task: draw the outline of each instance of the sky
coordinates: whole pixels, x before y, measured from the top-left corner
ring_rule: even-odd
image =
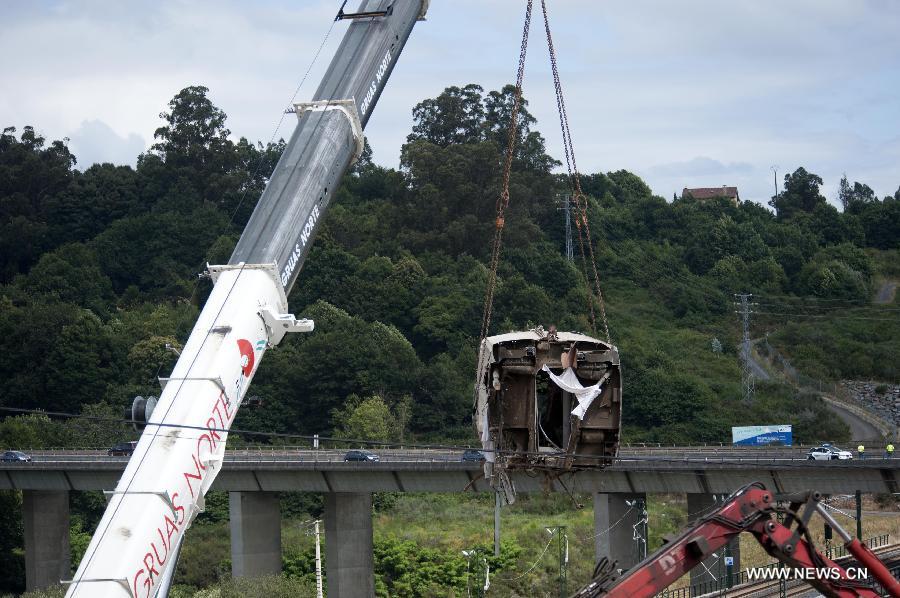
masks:
[[[626,169],[643,176],[656,194],[669,198],[684,187],[737,185],[742,198],[767,203],[774,190],[774,178],[802,166],[824,178],[823,194],[835,205],[840,176],[869,184],[881,198],[900,187],[900,5],[896,0],[760,0],[737,2],[714,0],[549,0],[549,10],[579,169],[587,173]],[[288,136],[295,123],[281,116],[321,44],[326,41],[295,101],[309,100],[348,26],[333,22],[340,0],[267,0],[263,1],[141,0],[18,1],[0,2],[0,74],[0,127],[32,125],[49,140],[67,137],[80,169],[101,161],[130,165],[150,145],[168,101],[184,86],[205,85],[213,102],[225,111],[233,136],[259,141]],[[431,0],[426,21],[417,24],[365,131],[378,163],[396,168],[401,147],[412,125],[412,106],[449,86],[476,83],[490,91],[514,80],[524,12],[524,0]],[[561,159],[562,149],[545,39],[537,1],[523,90],[551,155]]]

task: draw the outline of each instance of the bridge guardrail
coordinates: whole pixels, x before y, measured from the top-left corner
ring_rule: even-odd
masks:
[[[713,446],[677,447],[631,447],[622,448],[615,462],[625,464],[637,462],[695,462],[733,464],[770,464],[787,461],[798,462],[807,462],[806,450],[795,447],[783,447],[775,450],[763,447],[717,447]],[[224,460],[232,462],[261,462],[298,460],[306,462],[332,463],[342,461],[348,449],[275,446],[228,449]],[[467,447],[439,449],[414,448],[374,448],[369,450],[379,456],[381,461],[396,462],[441,462],[460,461]],[[25,452],[31,455],[34,461],[77,462],[88,462],[108,459],[107,449],[42,449]],[[885,462],[884,451],[873,446],[865,461]],[[827,466],[828,462],[815,462],[819,466]],[[900,460],[900,455],[895,455],[894,460]],[[111,457],[124,460],[128,457]],[[852,462],[859,462],[855,455]],[[848,464],[847,460],[836,463]]]

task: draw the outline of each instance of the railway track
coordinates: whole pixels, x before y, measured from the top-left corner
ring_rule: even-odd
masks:
[[[729,588],[703,594],[699,594],[694,598],[711,598],[719,596],[727,596],[731,598],[760,598],[772,596],[782,596],[786,598],[795,598],[803,596],[819,596],[819,592],[802,579],[772,580],[767,579],[747,582]],[[895,576],[900,572],[900,542],[895,542],[871,549],[875,554],[885,563]],[[852,556],[849,554],[833,559],[838,565],[844,567],[855,562]]]

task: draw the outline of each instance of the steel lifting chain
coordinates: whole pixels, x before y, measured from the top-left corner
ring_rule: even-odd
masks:
[[[598,301],[603,329],[607,342],[611,342],[604,301],[594,255],[587,215],[587,199],[582,192],[558,69],[556,55],[551,35],[546,0],[541,0],[542,9],[553,76],[567,168],[572,187],[576,210],[576,226],[578,233],[583,272],[586,280],[591,281],[586,264],[590,262],[594,288]],[[497,282],[497,271],[502,244],[502,237],[505,224],[505,211],[509,203],[509,183],[518,135],[518,114],[520,109],[526,57],[533,6],[533,0],[528,0],[527,4],[519,57],[514,100],[509,123],[508,140],[503,167],[501,191],[497,200],[496,209],[497,213],[479,342],[479,347],[488,334],[492,316],[493,301]],[[592,327],[596,330],[596,318],[592,299],[589,295],[588,304]],[[478,363],[476,370],[476,383],[483,364]]]
[[[492,315],[492,306],[496,285],[498,264],[501,250],[503,229],[505,225],[505,210],[509,203],[509,184],[512,165],[518,134],[518,115],[520,108],[526,56],[533,4],[533,0],[528,0],[527,4],[519,57],[514,101],[510,118],[508,134],[508,140],[502,174],[502,183],[501,192],[496,203],[497,213],[492,248],[489,276],[486,291],[483,315],[479,343],[479,350],[483,340],[487,337]],[[476,381],[480,370],[482,364],[478,364],[476,372]]]
[[[611,344],[611,339],[599,275],[594,254],[587,214],[588,202],[581,189],[580,178],[575,159],[575,154],[565,104],[549,22],[546,0],[541,0],[541,4],[554,83],[562,133],[565,159],[576,208],[576,224],[582,261],[582,267],[585,278],[590,283],[590,277],[587,271],[587,264],[589,260],[592,270],[594,288],[598,301],[603,329],[607,342]],[[593,302],[589,295],[588,300],[592,326],[596,331],[596,323]],[[587,256],[585,250],[587,244]]]

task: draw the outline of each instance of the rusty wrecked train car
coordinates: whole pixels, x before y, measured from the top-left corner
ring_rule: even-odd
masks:
[[[618,351],[615,346],[592,337],[572,332],[545,331],[539,327],[529,331],[509,333],[485,338],[480,347],[478,378],[475,391],[474,424],[485,451],[487,476],[496,468],[559,470],[599,468],[610,464],[617,454],[622,415],[622,383]]]

